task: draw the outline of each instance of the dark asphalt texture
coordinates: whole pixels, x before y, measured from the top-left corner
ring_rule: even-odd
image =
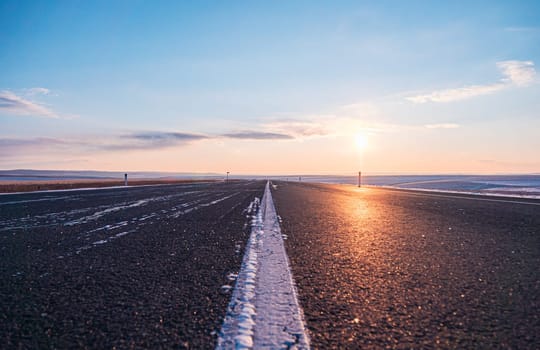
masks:
[[[311,339],[312,347],[317,349],[348,348],[378,349],[382,348],[525,349],[540,349],[540,206],[473,199],[457,196],[377,189],[358,189],[353,186],[274,182],[278,186],[272,191],[278,214],[282,219],[282,232],[287,238],[285,243]]]
[[[239,271],[245,244],[250,234],[249,219],[244,211],[255,196],[262,197],[265,181],[245,182],[172,185],[81,191],[55,192],[0,196],[0,347],[9,349],[78,348],[110,349],[115,348],[213,348],[230,299],[230,289],[223,289],[224,284],[234,286],[228,275]]]

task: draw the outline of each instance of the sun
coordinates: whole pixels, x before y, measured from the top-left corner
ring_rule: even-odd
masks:
[[[368,144],[368,140],[366,135],[359,133],[357,134],[356,134],[354,138],[357,149],[360,151],[364,150],[367,146]]]

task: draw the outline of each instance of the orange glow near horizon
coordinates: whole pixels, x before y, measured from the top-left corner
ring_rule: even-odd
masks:
[[[488,129],[480,132],[463,128],[462,132],[468,140],[473,140],[481,145],[480,149],[471,147],[455,129],[431,129],[427,128],[399,130],[391,127],[370,128],[356,120],[333,120],[328,123],[326,135],[302,136],[292,139],[266,140],[248,140],[219,138],[196,141],[174,146],[151,149],[115,150],[79,150],[75,147],[71,149],[49,147],[31,155],[14,157],[11,164],[4,163],[4,169],[17,169],[26,168],[60,170],[148,171],[203,173],[224,173],[229,170],[232,175],[249,174],[258,175],[309,174],[354,175],[360,170],[365,174],[478,174],[511,173],[538,173],[537,163],[529,159],[537,159],[537,148],[534,143],[520,153],[520,159],[515,157],[517,137],[512,135],[505,139],[497,139],[500,148],[489,147],[495,137]]]

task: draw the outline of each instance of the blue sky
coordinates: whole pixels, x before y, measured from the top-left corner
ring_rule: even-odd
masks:
[[[0,126],[0,168],[196,171],[234,171],[241,173],[347,173],[360,167],[370,172],[462,172],[477,173],[502,172],[540,172],[540,106],[537,67],[540,60],[540,3],[533,1],[478,2],[396,1],[368,2],[352,1],[228,2],[74,1],[3,1],[0,5]],[[367,138],[367,145],[359,150],[353,140]]]

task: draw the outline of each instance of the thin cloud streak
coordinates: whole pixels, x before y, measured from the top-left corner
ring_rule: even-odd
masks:
[[[407,97],[406,100],[414,103],[421,104],[429,102],[450,102],[467,99],[478,96],[491,94],[508,88],[514,86],[522,87],[531,84],[535,78],[536,72],[533,61],[523,61],[512,60],[497,62],[497,66],[502,73],[504,77],[495,83],[483,85],[473,85],[460,88],[439,90],[430,93]]]
[[[249,131],[240,131],[242,132],[237,132],[221,134],[221,136],[228,138],[236,139],[249,140],[290,140],[295,138],[291,135],[280,133],[267,132]]]
[[[48,108],[40,104],[26,99],[16,95],[10,91],[0,91],[0,113],[5,114],[28,116],[34,116],[52,118],[59,118],[59,115],[54,112]]]
[[[66,139],[40,137],[32,138],[0,138],[0,158],[12,158],[21,155],[37,153],[61,153],[80,154],[104,151],[119,151],[152,150],[175,147],[186,146],[195,142],[226,138],[244,140],[286,140],[295,139],[291,135],[263,132],[248,131],[228,133],[217,135],[208,135],[192,133],[176,132],[145,131],[118,135],[102,136],[88,136],[76,139],[72,138]]]
[[[79,139],[70,139],[48,138],[42,137],[22,139],[8,138],[0,138],[0,157],[5,158],[16,157],[21,154],[46,153],[69,153],[73,154],[90,153],[102,151],[152,150],[185,145],[191,142],[209,138],[203,135],[167,132],[162,133],[156,132],[146,133],[138,133],[126,135],[118,135],[103,137],[96,136],[92,137],[87,136]]]
[[[503,83],[496,83],[498,84],[486,85],[475,85],[462,88],[452,89],[437,91],[427,94],[409,97],[406,99],[412,102],[420,104],[428,102],[451,102],[489,94],[502,90],[508,86]]]
[[[118,138],[121,142],[117,143],[115,139],[112,143],[101,145],[100,148],[108,150],[124,150],[147,149],[156,149],[176,146],[190,143],[191,142],[207,139],[210,137],[203,135],[190,133],[170,132],[159,132],[151,131],[149,132],[141,132],[125,135]]]
[[[65,142],[61,140],[53,138],[41,137],[37,137],[39,138],[24,139],[4,138],[0,139],[0,145],[1,149],[11,148],[16,147],[33,146],[60,145],[65,144]]]
[[[124,136],[127,138],[143,140],[153,140],[151,141],[160,140],[169,140],[186,141],[190,141],[204,139],[208,138],[208,136],[197,134],[186,133],[174,132],[147,132],[143,133],[137,133],[129,135]]]
[[[27,94],[30,95],[48,95],[52,92],[49,89],[41,87],[36,87],[28,89],[27,90]]]
[[[39,152],[46,152],[52,150],[61,150],[66,148],[66,146],[72,146],[71,144],[59,139],[44,137],[39,137],[35,138],[24,139],[8,138],[0,138],[0,158],[8,158],[17,157],[21,154],[27,153],[32,154]]]
[[[316,117],[312,117],[309,119],[315,119],[315,121],[307,121],[295,119],[281,120],[269,123],[262,125],[262,129],[268,130],[273,133],[280,134],[288,135],[288,138],[300,139],[305,138],[311,137],[326,136],[329,132],[327,128],[318,121]]]

